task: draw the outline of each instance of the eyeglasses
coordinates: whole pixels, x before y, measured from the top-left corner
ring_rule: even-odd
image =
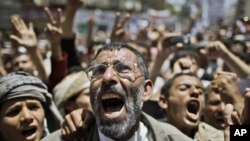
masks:
[[[138,66],[136,63],[130,62],[124,61],[126,62],[120,62],[110,65],[112,64],[98,64],[91,66],[86,70],[88,78],[91,80],[93,78],[99,78],[103,76],[103,75],[106,71],[109,66],[112,66],[113,70],[117,73],[119,77],[123,78],[127,78],[131,77],[131,74],[134,73],[135,68]]]

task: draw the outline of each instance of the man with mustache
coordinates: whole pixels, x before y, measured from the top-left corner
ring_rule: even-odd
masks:
[[[224,117],[225,102],[223,101],[222,100],[220,94],[216,91],[212,90],[211,87],[208,87],[206,90],[205,100],[204,117],[204,121],[210,125],[220,130],[224,130],[226,126],[225,124]]]
[[[174,127],[168,124],[159,122],[142,112],[143,103],[150,98],[153,84],[151,80],[148,77],[148,72],[147,67],[142,55],[134,49],[126,44],[118,43],[105,45],[97,52],[91,65],[87,70],[87,74],[91,81],[90,92],[91,103],[94,115],[96,120],[95,124],[89,124],[90,130],[84,130],[89,133],[85,136],[85,140],[96,141],[111,141],[115,140],[124,141],[188,141],[192,139],[190,139]],[[54,140],[52,141],[62,140],[60,136],[60,130],[43,140]]]

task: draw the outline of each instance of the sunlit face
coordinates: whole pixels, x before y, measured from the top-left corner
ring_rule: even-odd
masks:
[[[113,65],[118,63],[127,61],[137,63],[135,55],[130,50],[123,48],[119,50],[109,51],[102,51],[97,57],[94,63],[97,64],[107,64],[112,65],[106,69],[102,77],[98,78],[92,78],[91,83],[90,89],[91,97],[91,102],[94,113],[97,121],[98,127],[102,133],[103,133],[107,136],[117,140],[120,140],[126,138],[132,134],[130,133],[134,133],[133,128],[139,121],[141,110],[143,104],[144,84],[144,77],[138,77],[142,75],[142,74],[139,68],[135,67],[134,72],[126,74],[126,77],[120,77],[117,72],[113,69]]]
[[[224,113],[225,104],[221,99],[220,94],[216,93],[212,91],[207,95],[206,106],[205,104],[204,114],[204,118],[207,123],[218,129],[224,129],[225,127],[224,118],[223,111]]]
[[[0,132],[3,137],[6,141],[39,141],[42,136],[44,127],[44,122],[45,114],[43,108],[41,104],[38,100],[30,98],[23,98],[19,99],[16,99],[10,100],[4,103],[1,108],[0,115],[1,115],[0,120]]]
[[[187,56],[180,58],[174,63],[173,68],[173,72],[174,74],[183,72],[186,73],[190,72],[192,73],[196,73],[200,67],[199,66],[197,62],[194,57],[190,56]]]
[[[23,71],[28,73],[33,74],[33,73],[35,69],[35,67],[30,57],[30,56],[24,54],[19,56],[15,58],[14,57],[13,64],[14,71]]]
[[[170,123],[172,124],[182,131],[183,130],[192,129],[197,128],[200,121],[201,112],[204,107],[204,97],[203,86],[200,80],[201,79],[199,79],[193,76],[184,75],[177,77],[174,81],[169,91],[169,97],[167,100],[167,105],[168,105],[166,110],[167,114],[167,117]]]

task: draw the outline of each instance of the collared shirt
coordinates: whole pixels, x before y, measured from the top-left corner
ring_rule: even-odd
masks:
[[[131,138],[126,141],[148,141],[147,135],[148,131],[147,127],[146,127],[141,121],[138,129]],[[99,135],[100,139],[100,141],[116,141],[106,136],[98,130]]]

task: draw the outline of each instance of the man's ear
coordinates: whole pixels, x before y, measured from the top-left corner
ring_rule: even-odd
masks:
[[[149,80],[145,80],[144,89],[144,93],[143,98],[144,102],[150,99],[151,95],[152,95],[153,83],[152,81],[148,79]]]
[[[159,106],[163,109],[167,109],[168,107],[168,102],[165,96],[163,95],[161,95],[158,102]]]

